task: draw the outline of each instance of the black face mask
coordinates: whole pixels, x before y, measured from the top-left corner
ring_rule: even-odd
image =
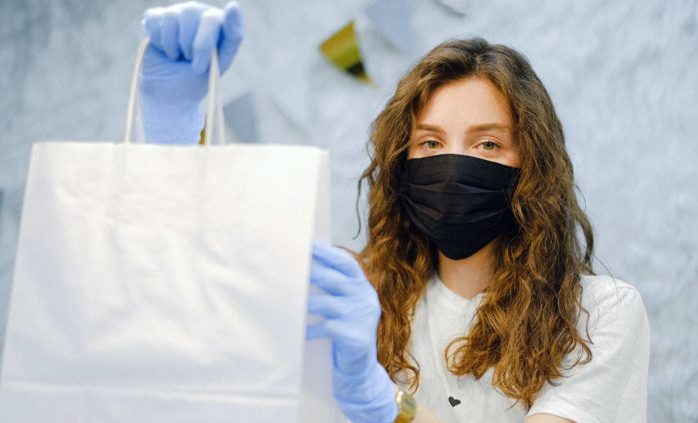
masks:
[[[519,174],[519,169],[479,158],[456,154],[442,154],[423,158],[406,160],[399,186],[399,203],[414,224],[432,240],[446,257],[457,260],[469,257],[510,228],[515,223],[511,210],[511,196]]]

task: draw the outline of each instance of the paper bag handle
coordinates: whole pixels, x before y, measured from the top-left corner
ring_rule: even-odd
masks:
[[[206,116],[205,129],[202,141],[204,145],[210,145],[212,138],[216,140],[218,145],[225,145],[225,133],[223,113],[217,91],[218,81],[220,77],[219,70],[217,49],[214,47],[209,68],[208,95],[206,103]],[[124,143],[130,144],[131,140],[139,96],[140,70],[145,52],[149,45],[149,39],[145,38],[138,47],[130,88],[129,99],[127,111]],[[218,131],[214,134],[214,130]]]

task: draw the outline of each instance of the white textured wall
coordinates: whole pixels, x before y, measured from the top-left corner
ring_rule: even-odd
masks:
[[[649,422],[698,422],[698,342],[695,335],[698,305],[698,50],[698,7],[695,1],[628,0],[602,1],[469,1],[465,18],[452,13],[432,0],[408,0],[417,41],[414,56],[405,56],[387,43],[362,15],[370,1],[328,0],[289,1],[240,0],[247,30],[243,47],[222,88],[225,101],[252,89],[259,115],[260,135],[265,142],[318,144],[332,150],[334,242],[359,248],[362,238],[351,240],[357,226],[353,210],[357,176],[367,163],[364,147],[368,125],[394,89],[397,79],[416,58],[447,37],[476,35],[517,48],[528,57],[552,96],[565,127],[569,148],[597,239],[597,255],[608,270],[598,264],[597,272],[609,272],[636,285],[644,296],[652,327]],[[163,4],[150,1],[0,0],[0,185],[2,208],[0,222],[0,328],[4,325],[25,172],[31,143],[42,139],[89,140],[120,140],[132,60],[139,38],[139,20],[145,7]],[[316,45],[325,37],[356,16],[369,71],[377,84],[366,87],[337,72],[318,55]],[[290,83],[309,96],[287,96],[281,87]],[[284,111],[283,102],[291,103],[295,113]]]

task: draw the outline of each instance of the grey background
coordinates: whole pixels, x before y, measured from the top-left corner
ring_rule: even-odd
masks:
[[[415,38],[414,52],[404,53],[389,43],[364,13],[371,1],[319,0],[300,1],[241,0],[246,37],[235,63],[221,84],[224,103],[250,93],[258,126],[255,131],[262,142],[315,144],[330,149],[332,160],[333,235],[335,243],[360,248],[364,237],[352,239],[357,227],[354,205],[357,177],[368,162],[364,148],[368,126],[395,88],[397,79],[411,63],[445,38],[478,35],[516,48],[528,57],[551,94],[564,126],[579,185],[595,230],[599,273],[610,273],[637,286],[646,304],[652,327],[649,422],[698,422],[698,344],[694,327],[698,321],[698,142],[698,7],[695,1],[628,0],[602,1],[460,1],[466,8],[465,15],[455,14],[435,0],[405,0]],[[31,144],[39,140],[118,140],[122,138],[128,86],[134,53],[141,36],[139,22],[146,7],[165,4],[152,1],[0,0],[0,247],[0,328],[4,328],[24,183]],[[323,38],[356,17],[362,48],[374,86],[363,85],[335,70],[316,51]]]

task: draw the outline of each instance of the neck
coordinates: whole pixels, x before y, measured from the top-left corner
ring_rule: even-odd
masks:
[[[444,285],[457,294],[462,297],[470,299],[489,286],[493,272],[494,248],[495,241],[493,241],[471,256],[460,260],[453,260],[445,256],[439,251],[439,277],[443,281]]]

